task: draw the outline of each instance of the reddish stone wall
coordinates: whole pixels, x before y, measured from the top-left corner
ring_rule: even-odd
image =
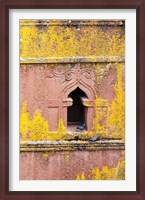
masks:
[[[93,120],[94,116],[94,100],[97,94],[102,98],[106,99],[110,102],[114,97],[114,92],[113,85],[116,81],[116,70],[113,63],[111,64],[99,64],[99,68],[97,64],[89,64],[85,63],[81,64],[30,64],[26,66],[21,65],[20,72],[20,106],[25,100],[27,103],[27,109],[31,117],[36,110],[41,110],[43,117],[45,117],[49,124],[49,130],[56,130],[59,118],[62,118],[66,127],[67,127],[67,108],[71,105],[67,98],[70,92],[74,91],[78,86],[85,93],[88,98],[89,104],[87,111],[87,129],[90,130],[92,129]]]
[[[94,107],[94,101],[96,96],[103,99],[103,104],[97,105],[98,113],[104,108],[107,116],[107,106],[104,101],[110,102],[115,98],[114,86],[117,78],[117,68],[119,64],[124,71],[125,59],[125,40],[125,32],[124,22],[115,20],[113,21],[81,21],[54,21],[33,21],[21,20],[20,36],[21,40],[20,49],[20,60],[21,64],[20,71],[20,107],[25,100],[27,103],[27,109],[31,119],[36,110],[40,110],[43,116],[48,122],[50,131],[56,130],[58,123],[58,119],[62,118],[65,126],[67,127],[67,109],[72,103],[67,99],[69,94],[78,87],[86,94],[88,101],[85,105],[87,108],[87,118],[86,120],[87,130],[93,129]],[[90,180],[89,169],[97,167],[101,168],[108,165],[109,168],[116,167],[121,156],[122,150],[101,150],[89,151],[85,150],[77,151],[56,151],[56,153],[54,148],[54,152],[44,153],[35,151],[33,152],[21,152],[20,157],[20,180],[74,180],[78,174],[85,172],[86,178]]]
[[[93,121],[95,112],[94,103],[96,96],[110,103],[112,99],[115,98],[113,85],[116,83],[116,73],[117,65],[121,65],[121,68],[124,69],[125,57],[125,21],[121,20],[20,20],[20,61],[21,65],[20,70],[20,106],[25,100],[27,103],[27,109],[31,117],[36,110],[41,110],[42,116],[45,117],[49,124],[49,130],[52,131],[56,130],[58,123],[58,119],[62,119],[64,123],[65,127],[67,127],[67,108],[72,105],[69,99],[67,99],[69,94],[78,87],[83,91],[88,98],[88,102],[84,103],[86,116],[85,119],[86,129],[91,132],[93,128]],[[100,113],[102,108],[97,105]]]
[[[90,174],[87,172],[91,169],[98,167],[101,169],[103,166],[107,166],[110,168],[116,167],[118,163],[118,162],[121,157],[123,150],[109,150],[105,151],[103,150],[101,151],[69,151],[49,152],[48,155],[41,152],[21,152],[20,157],[20,180],[75,180],[77,175],[83,173],[81,172],[85,172],[86,178],[87,179],[91,179]]]

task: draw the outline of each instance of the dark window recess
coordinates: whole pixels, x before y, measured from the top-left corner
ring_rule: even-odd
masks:
[[[80,124],[84,124],[85,122],[85,107],[82,103],[82,97],[86,97],[85,93],[79,88],[76,88],[75,90],[70,93],[68,97],[72,98],[73,102],[73,105],[69,107],[68,108],[68,112],[67,119],[68,125],[74,124],[75,125]]]

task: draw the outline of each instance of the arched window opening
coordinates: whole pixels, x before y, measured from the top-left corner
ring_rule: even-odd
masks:
[[[74,130],[75,128],[76,130],[78,126],[81,126],[85,124],[84,130],[86,127],[86,118],[87,106],[86,108],[83,104],[83,99],[86,99],[87,97],[85,93],[79,88],[76,88],[75,90],[71,92],[67,97],[72,99],[72,106],[68,107],[67,118],[67,122],[68,128]]]

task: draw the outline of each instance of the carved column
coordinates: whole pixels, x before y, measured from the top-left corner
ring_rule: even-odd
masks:
[[[63,105],[62,110],[63,108],[62,117],[63,118],[65,127],[67,127],[67,110],[69,106],[72,106],[73,102],[72,98],[68,98],[63,100]]]
[[[86,98],[83,98],[82,104],[85,106],[85,111],[86,123],[87,131],[91,131],[93,127],[93,120],[92,120],[94,117],[94,102]]]

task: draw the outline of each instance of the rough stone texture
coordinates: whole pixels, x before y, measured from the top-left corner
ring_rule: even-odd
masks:
[[[111,70],[110,68],[108,75],[103,77],[101,80],[99,85],[98,86],[98,91],[100,95],[103,99],[107,99],[110,103],[111,101],[111,100],[115,98],[114,90],[113,85],[115,85],[116,81],[116,70],[117,69],[113,68]]]
[[[83,102],[86,116],[85,123],[88,131],[91,131],[93,127],[94,111],[94,100],[97,96],[110,102],[114,97],[114,90],[113,86],[116,81],[116,68],[117,63],[121,63],[122,67],[124,67],[125,57],[125,46],[124,48],[125,40],[125,21],[121,20],[20,20],[20,60],[21,64],[20,73],[20,106],[25,100],[27,103],[27,108],[30,115],[32,118],[35,111],[39,109],[42,113],[42,115],[48,122],[50,131],[56,130],[58,123],[58,119],[62,119],[64,123],[65,127],[67,127],[67,108],[73,104],[68,97],[69,94],[78,87],[84,92],[87,98],[87,103]],[[100,111],[102,109],[100,105]]]
[[[20,25],[20,39],[21,37],[20,44],[20,57],[24,59],[38,58],[62,57],[69,56],[71,57],[76,56],[124,56],[124,30],[125,32],[124,25],[124,21],[121,20],[117,22],[114,20],[101,21],[95,20],[89,20],[86,25],[85,20],[81,20],[76,22],[76,20],[71,20],[71,22],[63,20],[47,20],[47,25],[45,21],[41,20],[38,22],[32,21],[27,23],[23,23],[24,20],[21,20]]]
[[[90,150],[110,150],[119,149],[117,150],[125,149],[125,141],[123,140],[116,140],[118,139],[111,140],[107,139],[103,139],[101,140],[91,141],[85,140],[81,140],[75,141],[77,140],[65,141],[21,141],[20,144],[20,151],[23,152],[29,152],[34,151],[38,152],[38,151],[42,152],[49,151],[66,151],[83,150],[87,151],[86,150],[92,151]]]
[[[27,101],[27,110],[32,118],[36,110],[41,110],[42,114],[46,119],[49,123],[50,130],[56,130],[59,118],[62,118],[66,127],[67,127],[67,111],[68,107],[72,105],[68,97],[69,94],[78,87],[85,93],[88,98],[88,105],[84,103],[87,109],[87,113],[86,120],[87,130],[91,130],[93,125],[94,111],[94,99],[98,93],[101,97],[110,101],[114,98],[114,90],[113,85],[116,80],[116,72],[113,68],[114,64],[102,64],[102,68],[96,64],[89,64],[56,64],[52,66],[49,64],[30,64],[26,68],[22,65],[20,69],[20,106],[25,101]],[[95,78],[97,74],[97,79]]]
[[[108,166],[110,168],[116,167],[121,156],[123,152],[122,150],[109,150],[105,151],[73,151],[69,152],[65,151],[65,152],[61,151],[57,152],[48,152],[48,155],[41,152],[21,152],[20,157],[20,180],[75,180],[77,175],[78,174],[80,174],[85,171],[86,179],[91,179],[90,174],[88,174],[89,169],[94,169],[92,168],[99,167],[100,169],[104,166]]]
[[[97,108],[99,113],[104,108],[107,116],[107,103],[112,101],[115,96],[113,87],[116,81],[116,67],[119,62],[124,69],[125,53],[124,43],[125,45],[124,21],[120,20],[113,20],[109,21],[103,20],[76,21],[66,20],[61,21],[55,20],[21,20],[20,25],[20,60],[21,64],[20,71],[20,107],[25,100],[27,103],[27,110],[32,118],[36,110],[40,110],[43,117],[48,121],[50,132],[57,129],[58,119],[62,118],[65,126],[67,127],[67,109],[73,102],[67,96],[78,87],[85,93],[87,100],[82,103],[85,106],[87,130],[92,130],[95,111],[94,110],[94,101],[97,96],[103,99],[103,102],[98,102]],[[44,146],[43,144],[38,147],[29,145],[21,145],[20,163],[20,180],[74,180],[78,174],[84,172],[88,179],[92,178],[88,173],[89,169],[97,167],[101,168],[107,165],[109,168],[116,167],[124,149],[124,145],[116,144],[116,146],[106,144],[105,148],[103,145],[97,146],[99,144],[79,145],[82,150],[77,150],[75,148],[69,149],[70,145],[58,144],[53,145],[54,151],[50,150],[49,145]],[[94,148],[94,150],[90,149],[90,146]],[[103,150],[99,150],[99,148],[104,148]]]
[[[44,57],[38,58],[20,58],[20,62],[21,64],[38,63],[54,63],[52,64],[57,63],[80,63],[78,62],[85,63],[93,62],[100,63],[109,63],[109,62],[113,63],[118,62],[118,63],[123,62],[125,62],[125,57],[123,56],[81,56],[69,57],[65,56],[67,57],[50,57],[42,58]]]
[[[53,25],[62,26],[71,25],[75,26],[82,25],[90,26],[94,25],[99,26],[124,26],[125,22],[126,21],[120,20],[46,20],[42,19],[44,20],[20,20],[21,27],[22,26],[30,26],[34,25],[41,26],[55,26]]]

